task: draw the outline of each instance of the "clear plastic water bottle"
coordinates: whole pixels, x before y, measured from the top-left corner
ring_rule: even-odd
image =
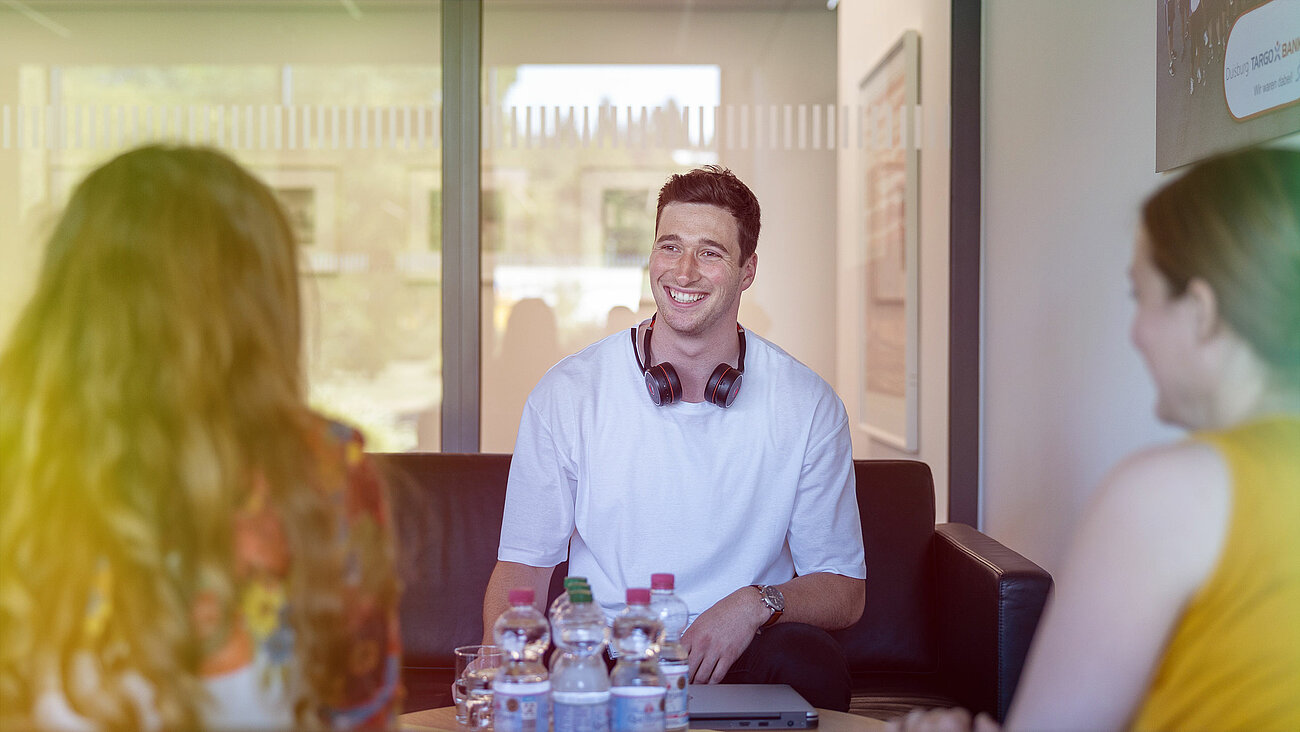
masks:
[[[601,653],[607,639],[607,628],[603,611],[593,603],[590,591],[576,587],[569,591],[569,604],[552,618],[553,638],[559,651],[551,672],[554,732],[609,732],[610,681]]]
[[[658,664],[665,683],[664,723],[666,730],[681,730],[688,728],[688,657],[679,642],[689,620],[689,611],[685,602],[674,593],[675,579],[672,573],[658,573],[651,576],[651,609],[662,623],[663,629],[659,643]]]
[[[613,621],[613,643],[619,652],[619,657],[611,673],[611,732],[663,732],[665,685],[657,663],[657,643],[662,631],[662,624],[657,616],[650,608],[650,590],[645,588],[627,589],[627,606]]]
[[[566,612],[570,606],[570,593],[577,589],[584,589],[590,593],[590,588],[585,577],[577,576],[569,576],[564,579],[563,584],[564,589],[551,603],[547,616],[552,624],[552,636],[559,635],[554,626],[555,620]],[[547,666],[553,670],[561,651],[557,643],[548,658]]]
[[[568,605],[569,599],[569,592],[576,587],[589,587],[588,581],[586,577],[570,575],[563,580],[563,585],[564,591],[559,594],[552,602],[548,610],[548,617],[553,618],[557,612]]]
[[[493,724],[496,732],[547,732],[550,724],[550,701],[551,683],[541,659],[550,640],[549,625],[539,610],[533,607],[534,591],[530,588],[511,589],[508,596],[510,606],[495,622],[493,630],[496,643],[506,654],[506,658],[493,683]]]

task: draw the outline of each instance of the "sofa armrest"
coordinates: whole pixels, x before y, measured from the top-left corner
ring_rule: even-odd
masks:
[[[1002,721],[1005,717],[1040,616],[1052,586],[1051,576],[1037,564],[966,524],[950,523],[936,526],[934,551],[937,578],[938,658],[940,670],[954,696],[972,712],[985,711]]]

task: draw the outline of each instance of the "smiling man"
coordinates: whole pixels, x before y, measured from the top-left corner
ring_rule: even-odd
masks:
[[[826,382],[801,363],[738,323],[740,297],[756,278],[760,207],[754,194],[730,171],[712,166],[671,177],[661,190],[648,275],[658,310],[654,317],[625,333],[616,333],[561,361],[544,376],[526,402],[511,467],[497,563],[484,598],[485,643],[512,587],[528,586],[544,599],[555,565],[568,558],[570,574],[586,577],[609,617],[621,609],[627,587],[648,587],[652,572],[671,572],[692,614],[684,639],[692,682],[790,683],[817,707],[847,710],[851,683],[843,651],[826,631],[849,626],[861,616],[865,599],[865,567],[845,407]]]

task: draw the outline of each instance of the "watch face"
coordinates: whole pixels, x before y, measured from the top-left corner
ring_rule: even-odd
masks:
[[[762,586],[760,590],[762,594],[763,601],[771,608],[775,611],[784,611],[784,599],[782,594],[776,588],[769,586]]]

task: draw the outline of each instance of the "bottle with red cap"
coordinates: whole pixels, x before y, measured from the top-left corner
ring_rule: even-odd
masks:
[[[533,606],[535,592],[530,588],[514,588],[508,594],[510,606],[495,622],[493,632],[496,643],[506,653],[506,658],[493,683],[493,724],[496,732],[547,732],[550,724],[550,701],[551,683],[542,659],[550,638],[549,626],[543,614]]]
[[[679,642],[689,620],[689,611],[685,602],[674,593],[675,577],[670,573],[656,573],[651,576],[651,609],[663,625],[662,635],[659,643],[658,662],[660,672],[664,679],[666,691],[665,700],[665,730],[685,730],[688,726],[688,656]]]
[[[618,659],[610,675],[611,691],[611,732],[664,732],[664,709],[665,685],[657,664],[657,644],[662,632],[662,623],[650,607],[651,594],[649,588],[629,588],[626,594],[627,606],[613,621],[613,642],[619,653]]]

